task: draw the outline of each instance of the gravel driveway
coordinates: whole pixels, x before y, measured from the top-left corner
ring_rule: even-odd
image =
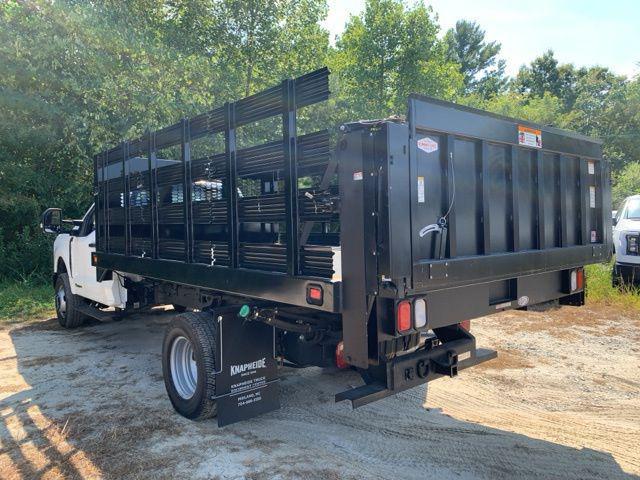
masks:
[[[511,312],[476,321],[473,326],[479,345],[499,349],[499,359],[463,373],[457,378],[432,382],[427,396],[425,388],[415,389],[353,411],[348,403],[334,404],[334,394],[361,382],[354,372],[325,372],[316,368],[281,371],[281,410],[219,430],[214,420],[194,424],[174,413],[165,392],[161,374],[160,351],[164,327],[174,314],[169,310],[134,316],[117,323],[93,324],[74,331],[64,331],[52,320],[0,329],[0,478],[154,478],[347,479],[351,478],[454,479],[534,478],[539,479],[640,479],[640,315],[616,312],[603,308],[565,308],[545,313]]]

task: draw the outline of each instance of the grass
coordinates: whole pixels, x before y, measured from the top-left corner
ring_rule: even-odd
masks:
[[[50,318],[55,315],[53,296],[53,290],[50,284],[42,282],[2,282],[0,285],[0,324],[9,324]]]
[[[612,273],[613,263],[607,264],[597,264],[586,266],[586,287],[587,303],[596,303],[625,308],[640,309],[640,288],[628,285],[623,285],[616,287],[612,287]]]

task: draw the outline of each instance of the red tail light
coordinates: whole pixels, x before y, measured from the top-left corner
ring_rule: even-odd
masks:
[[[349,367],[350,365],[346,361],[344,358],[344,345],[343,341],[340,341],[337,345],[336,347],[335,356],[336,365],[338,369],[345,369]]]
[[[397,321],[396,326],[398,332],[403,332],[409,330],[411,327],[411,305],[409,301],[403,301],[398,304],[397,309]]]
[[[464,330],[469,331],[470,331],[470,320],[466,320],[459,323],[460,328],[461,326]]]
[[[584,287],[584,269],[580,268],[577,271],[577,289],[581,291]]]
[[[314,305],[323,305],[323,292],[322,287],[318,285],[313,284],[307,286],[307,303]]]

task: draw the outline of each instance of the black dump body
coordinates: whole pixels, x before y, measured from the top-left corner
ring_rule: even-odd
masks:
[[[566,303],[581,304],[584,293],[566,289],[567,270],[607,259],[611,253],[610,175],[598,141],[572,133],[499,116],[419,96],[410,97],[408,122],[380,121],[342,125],[333,150],[329,130],[300,134],[299,122],[313,115],[314,105],[328,98],[328,71],[324,68],[265,91],[122,144],[95,157],[95,198],[97,217],[97,251],[93,260],[99,275],[115,270],[234,295],[305,308],[342,320],[346,358],[350,364],[366,368],[395,348],[389,344],[403,336],[396,330],[394,308],[403,299],[426,298],[428,329],[436,329],[507,308],[523,308],[541,302],[564,298]],[[308,298],[311,286],[321,286],[324,295],[320,303]],[[259,140],[242,147],[240,138],[252,134]],[[272,120],[270,135],[264,135],[267,118]]]

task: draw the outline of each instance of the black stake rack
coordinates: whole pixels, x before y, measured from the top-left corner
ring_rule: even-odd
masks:
[[[306,306],[306,285],[319,282],[325,289],[325,303],[311,308],[337,312],[340,304],[340,283],[332,280],[332,248],[339,245],[337,198],[337,182],[326,182],[328,169],[335,169],[335,162],[331,162],[329,132],[325,130],[299,135],[297,125],[299,110],[329,99],[328,69],[324,68],[296,78],[283,81],[280,85],[132,140],[100,153],[94,157],[97,248],[94,264],[102,269],[124,271],[164,280],[261,298],[278,301]],[[269,135],[273,140],[239,148],[239,129],[259,139]],[[265,133],[264,120],[281,120],[281,139],[276,129]]]

